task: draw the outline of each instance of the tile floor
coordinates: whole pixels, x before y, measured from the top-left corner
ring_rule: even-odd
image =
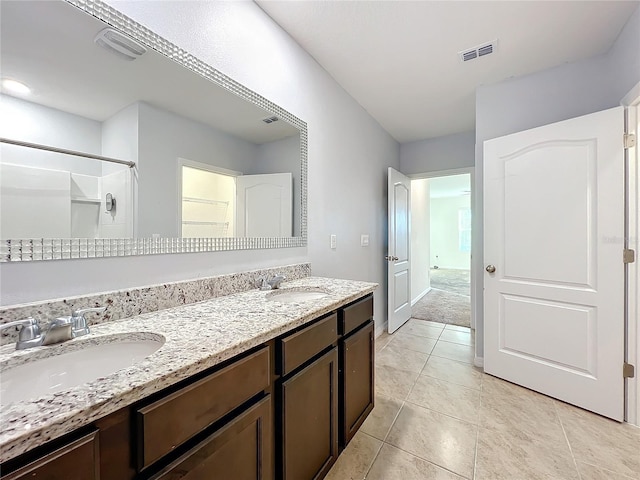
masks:
[[[537,479],[615,480],[640,479],[640,429],[626,424],[620,424],[490,376],[473,366],[473,333],[467,328],[412,319],[393,335],[383,335],[376,340],[376,406],[368,418],[326,478],[330,480],[411,480],[434,479],[520,480]]]

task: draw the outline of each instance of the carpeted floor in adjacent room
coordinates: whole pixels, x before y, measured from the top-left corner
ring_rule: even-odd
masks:
[[[416,303],[412,308],[412,318],[448,324],[470,327],[471,311],[470,299],[469,270],[439,269],[431,269],[431,282],[432,290]]]

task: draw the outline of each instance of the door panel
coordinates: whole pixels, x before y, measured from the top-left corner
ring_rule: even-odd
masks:
[[[538,282],[574,285],[595,288],[592,284],[595,274],[596,243],[594,222],[597,191],[595,161],[595,140],[570,142],[541,142],[504,158],[504,195],[503,202],[505,214],[504,231],[504,277]],[[543,205],[554,208],[539,208]]]
[[[388,287],[388,330],[391,334],[409,319],[411,314],[410,279],[410,203],[411,194],[409,178],[389,167],[388,180],[388,188],[389,208],[388,217],[389,253],[387,257],[389,286]]]
[[[291,173],[279,173],[277,174],[243,175],[236,177],[237,207],[237,236],[246,237],[292,237],[292,215],[293,201],[292,186],[293,182]]]
[[[624,275],[621,240],[624,234],[624,211],[623,114],[621,107],[487,141],[484,145],[484,261],[496,267],[495,273],[485,273],[485,370],[491,374],[615,419],[622,420],[624,403],[622,370],[624,337]]]

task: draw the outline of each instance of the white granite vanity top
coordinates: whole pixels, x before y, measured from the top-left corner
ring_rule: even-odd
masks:
[[[0,463],[42,444],[116,411],[173,384],[265,342],[373,291],[378,285],[373,283],[312,277],[282,283],[281,288],[322,289],[329,294],[325,297],[298,303],[282,303],[266,299],[270,292],[256,290],[220,297],[205,301],[93,326],[90,334],[58,345],[15,351],[15,344],[0,347],[0,370],[24,363],[27,359],[44,358],[77,348],[79,342],[99,343],[113,341],[113,334],[128,334],[133,339],[165,337],[164,345],[141,362],[89,383],[28,402],[15,403],[0,407]]]

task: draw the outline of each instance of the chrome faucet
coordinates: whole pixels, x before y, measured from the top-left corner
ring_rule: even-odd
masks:
[[[10,322],[0,325],[0,331],[14,327],[22,327],[19,332],[19,336],[15,349],[20,350],[41,345],[43,338],[40,328],[36,319],[29,317],[28,318],[21,320]]]
[[[48,324],[46,328],[42,331],[36,319],[30,317],[25,319],[7,323],[0,325],[0,331],[13,327],[21,327],[16,345],[16,350],[21,350],[33,347],[40,346],[50,345],[70,340],[76,337],[88,334],[90,331],[84,315],[89,312],[104,312],[107,307],[100,307],[96,308],[90,308],[73,311],[71,316],[67,317],[60,317],[53,320]]]
[[[261,290],[266,290],[279,289],[280,283],[287,279],[282,275],[277,274],[270,279],[267,276],[263,277],[259,277],[256,282],[256,286]]]
[[[267,280],[267,284],[272,288],[270,289],[278,289],[280,285],[280,283],[287,279],[284,275],[282,275],[277,274],[269,280]]]
[[[73,336],[76,337],[82,336],[91,333],[86,319],[84,315],[90,312],[102,313],[106,311],[106,307],[96,307],[94,308],[88,308],[76,310],[72,312],[71,320],[72,322]]]

